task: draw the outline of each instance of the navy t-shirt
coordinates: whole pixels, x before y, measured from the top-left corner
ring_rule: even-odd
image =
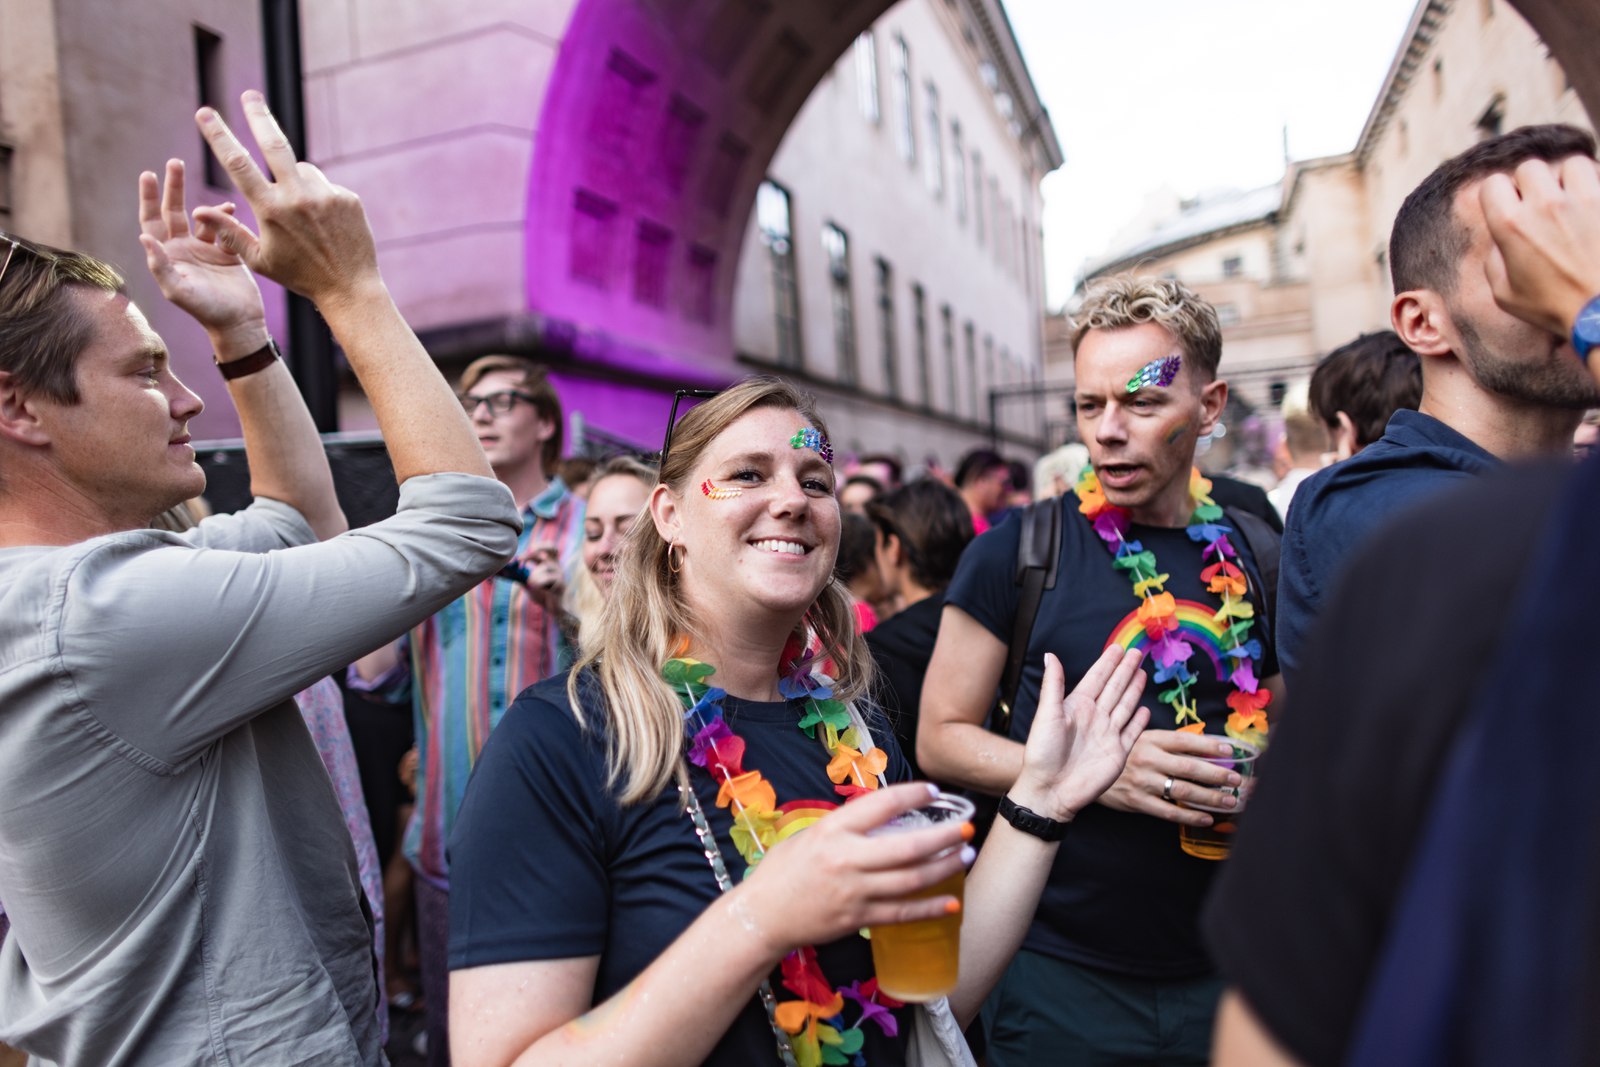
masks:
[[[1297,490],[1283,536],[1281,578],[1275,623],[1283,671],[1290,686],[1308,651],[1308,641],[1318,612],[1355,550],[1388,520],[1431,496],[1498,469],[1502,463],[1493,455],[1440,420],[1417,411],[1402,409],[1393,414],[1382,437],[1350,458],[1326,468],[1307,478]]]
[[[1198,909],[1219,864],[1181,852],[1178,824],[1093,804],[1078,814],[1063,842],[1024,945],[1031,950],[1089,966],[1146,978],[1183,978],[1207,974],[1212,968],[1198,933]],[[1031,634],[1011,725],[1011,738],[1025,741],[1036,711],[1046,651],[1059,656],[1070,686],[1084,675],[1112,640],[1144,648],[1144,632],[1135,615],[1140,605],[1126,572],[1113,569],[1111,554],[1076,507],[1076,496],[1064,496],[1062,547],[1056,588],[1045,592]],[[1209,621],[1222,601],[1200,581],[1203,545],[1191,541],[1184,529],[1134,525],[1126,536],[1155,554],[1159,572],[1171,574],[1165,589],[1177,599],[1184,636],[1197,650],[1189,665],[1199,681],[1191,690],[1208,733],[1221,734],[1227,716],[1228,664],[1219,637],[1226,624]],[[978,537],[965,549],[945,602],[962,610],[1009,646],[1020,592],[1014,577],[1021,523],[1013,520]],[[1162,686],[1151,680],[1141,701],[1153,711],[1148,729],[1176,728],[1171,706],[1156,701]],[[1251,585],[1250,601],[1258,605],[1261,580],[1242,535],[1229,537],[1244,561]],[[1257,664],[1258,677],[1268,678],[1278,671],[1269,646],[1266,660]],[[1259,624],[1250,633],[1270,646]]]
[[[635,979],[721,892],[688,815],[681,811],[676,786],[644,804],[624,808],[606,787],[606,730],[604,710],[592,684],[584,691],[588,732],[579,728],[567,699],[565,676],[530,686],[512,705],[482,750],[451,839],[450,969],[520,961],[600,956],[593,1003],[599,1004]],[[746,744],[744,767],[760,771],[775,789],[780,809],[799,800],[832,808],[840,800],[825,772],[829,757],[820,740],[809,739],[796,725],[804,710],[800,702],[750,703],[730,696],[723,703],[725,721]],[[723,1067],[777,1063],[776,1044],[766,1015],[755,994],[704,1063]],[[869,943],[858,935],[818,947],[819,965],[835,989],[873,976]],[[738,882],[746,864],[731,843],[731,813],[715,805],[717,787],[701,768],[691,767],[691,779],[731,877]],[[900,1009],[899,1038],[885,1038],[876,1023],[866,1023],[863,1055],[873,1065],[903,1065],[910,1009]],[[874,741],[889,756],[888,781],[908,780],[910,771],[881,715],[868,718]],[[791,999],[775,969],[770,981],[780,1003]],[[858,1008],[846,999],[845,1024],[855,1024]]]

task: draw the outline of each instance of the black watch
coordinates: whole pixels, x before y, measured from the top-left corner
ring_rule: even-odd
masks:
[[[1049,842],[1059,841],[1064,837],[1069,823],[1052,819],[1016,804],[1009,796],[1001,797],[998,807],[998,814],[1018,830]]]

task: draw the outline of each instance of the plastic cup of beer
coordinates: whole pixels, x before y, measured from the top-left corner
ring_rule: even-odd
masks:
[[[870,941],[878,987],[892,998],[907,1002],[926,1002],[946,995],[956,988],[958,976],[961,912],[932,919],[870,927]],[[968,798],[943,793],[925,806],[898,817],[873,833],[883,834],[909,831],[948,821],[971,822],[976,808]],[[964,868],[915,895],[916,899],[950,895],[964,902]]]
[[[1238,818],[1243,811],[1255,784],[1255,766],[1261,750],[1255,746],[1233,739],[1228,739],[1234,748],[1231,756],[1206,760],[1211,763],[1237,773],[1241,779],[1240,785],[1219,787],[1221,791],[1230,793],[1238,800],[1234,808],[1219,808],[1197,803],[1185,802],[1180,806],[1206,812],[1214,816],[1212,825],[1205,827],[1180,825],[1180,846],[1185,853],[1205,860],[1224,860],[1229,856]]]

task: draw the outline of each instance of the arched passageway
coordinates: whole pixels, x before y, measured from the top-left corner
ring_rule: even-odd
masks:
[[[354,91],[362,74],[359,44],[308,65],[310,97],[330,100],[322,126],[339,141],[333,171],[357,189],[389,184],[376,225],[405,297],[404,275],[435,276],[435,295],[408,307],[433,349],[447,355],[498,349],[536,351],[555,363],[578,408],[627,412],[628,420],[656,424],[666,414],[662,391],[736,376],[731,303],[744,230],[760,182],[797,111],[858,34],[892,6],[892,0],[494,0],[470,9],[403,14],[376,0],[303,6],[309,20],[348,18],[395,50],[406,76],[374,69],[369,99]],[[1552,0],[1512,0],[1561,62],[1590,115],[1600,115],[1600,4]],[[409,188],[405,168],[425,166],[449,155],[454,172],[477,179],[473,203],[448,205],[458,236],[436,237],[427,231],[440,213],[425,183]],[[958,8],[992,55],[1017,48],[996,0],[934,0]],[[384,155],[381,113],[398,113],[442,139],[468,127],[472,131],[430,157],[425,141]],[[455,42],[507,29],[504,43],[487,48]],[[440,56],[436,83],[422,76],[429,47]],[[455,112],[426,96],[456,96]],[[462,72],[462,55],[485,68]]]

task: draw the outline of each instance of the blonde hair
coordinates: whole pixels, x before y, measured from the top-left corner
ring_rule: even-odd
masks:
[[[585,563],[577,572],[567,591],[565,606],[569,614],[577,619],[577,635],[580,646],[592,639],[595,631],[595,621],[607,599]],[[589,477],[590,492],[603,480],[615,476],[627,476],[636,479],[648,490],[656,484],[658,475],[654,465],[627,454],[619,454],[608,459],[594,468]]]
[[[593,642],[586,641],[567,683],[568,698],[581,727],[591,728],[580,700],[580,680],[590,670],[598,681],[609,731],[607,787],[620,788],[619,799],[624,806],[651,800],[683,774],[683,709],[676,693],[661,677],[661,666],[676,653],[680,640],[704,635],[707,620],[698,619],[688,605],[669,566],[670,547],[651,522],[640,521],[629,530],[618,556],[611,594],[595,621]],[[810,398],[779,378],[755,377],[744,380],[692,409],[677,425],[660,473],[660,483],[680,495],[690,489],[689,478],[701,456],[718,436],[749,411],[765,408],[793,409],[824,435],[827,431]],[[871,683],[871,659],[856,626],[852,598],[841,583],[831,577],[796,628],[797,636],[814,635],[835,671],[834,697],[851,703],[866,693]]]
[[[1215,380],[1221,356],[1221,327],[1214,307],[1175,279],[1123,273],[1099,280],[1089,290],[1082,305],[1072,317],[1071,347],[1076,352],[1084,336],[1092,329],[1114,329],[1150,323],[1162,326],[1178,341],[1197,372],[1192,379],[1198,384]]]

